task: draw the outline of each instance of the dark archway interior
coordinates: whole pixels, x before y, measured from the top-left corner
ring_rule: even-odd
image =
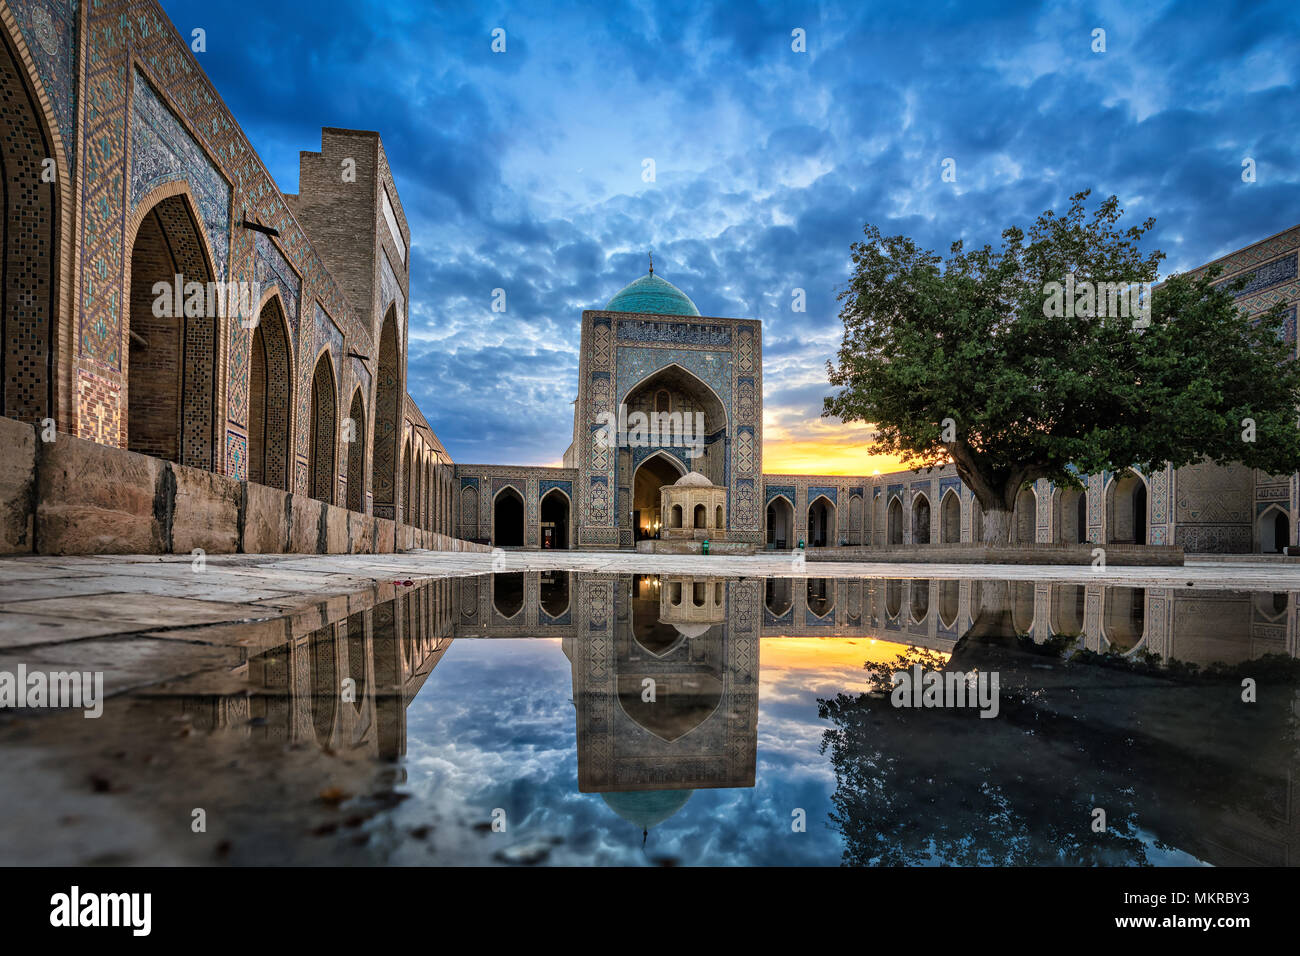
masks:
[[[636,513],[634,527],[634,533],[637,540],[655,535],[660,517],[660,487],[675,483],[685,472],[670,459],[661,454],[651,456],[638,467],[634,479],[633,509]]]
[[[250,375],[248,441],[248,472],[249,480],[285,491],[289,490],[289,452],[291,444],[289,414],[292,403],[292,380],[291,357],[282,311],[274,297],[263,308],[253,332],[250,357]]]
[[[828,578],[808,578],[807,583],[807,602],[809,610],[817,616],[822,617],[834,607],[834,585]]]
[[[540,579],[540,603],[544,612],[552,617],[558,617],[562,615],[568,610],[570,602],[570,574],[566,572],[544,572]]]
[[[765,586],[765,604],[769,612],[775,616],[779,616],[785,613],[791,608],[793,591],[792,580],[788,578],[767,578]]]
[[[540,507],[541,535],[541,546],[545,549],[568,549],[569,500],[559,489],[553,489],[543,497]]]
[[[400,357],[397,342],[397,317],[395,309],[390,308],[385,317],[379,338],[378,361],[376,366],[374,444],[372,468],[372,489],[375,515],[379,517],[395,518],[396,476],[398,451],[399,385]]]
[[[785,550],[792,547],[793,523],[793,508],[787,499],[783,497],[777,497],[769,504],[767,510],[767,543],[777,550]]]
[[[213,465],[213,414],[217,366],[216,315],[209,314],[208,285],[213,279],[197,224],[186,199],[178,195],[160,200],[142,219],[131,249],[127,389],[128,450],[207,470]],[[173,289],[178,274],[184,287],[197,282],[203,290],[203,315],[176,315],[175,296],[156,307],[155,284],[160,282]],[[182,313],[186,309],[185,292],[182,288]]]
[[[366,430],[366,420],[361,391],[359,387],[354,393],[349,411],[349,417],[353,423],[351,431],[352,441],[344,445],[347,463],[347,507],[352,511],[365,512],[365,482],[364,478],[366,446],[365,438]]]
[[[319,359],[313,376],[310,397],[309,456],[309,495],[318,500],[333,503],[334,475],[335,470],[334,457],[337,411],[333,370],[329,356],[326,352]]]
[[[514,488],[506,488],[497,497],[494,504],[494,545],[501,547],[521,547],[524,542],[524,506],[522,498]]]
[[[524,601],[524,573],[510,573],[508,574],[494,574],[492,580],[492,599],[495,610],[504,617],[508,618],[512,617],[522,609]]]
[[[833,544],[834,528],[834,508],[825,497],[818,497],[809,508],[808,517],[808,547],[825,547]]]

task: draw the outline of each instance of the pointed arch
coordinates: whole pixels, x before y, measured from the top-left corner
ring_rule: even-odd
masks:
[[[400,471],[398,481],[400,486],[398,494],[397,507],[398,520],[401,523],[409,523],[409,515],[410,507],[409,496],[411,484],[411,441],[408,436],[403,443],[400,464]]]
[[[524,543],[525,496],[514,484],[507,484],[496,491],[493,497],[492,508],[492,544],[496,547],[522,547]]]
[[[662,527],[682,527],[669,522],[669,515],[662,515],[660,489],[688,473],[688,469],[677,456],[666,450],[661,449],[652,453],[637,466],[634,472],[632,485],[633,497],[632,510],[636,513],[634,525],[634,536],[638,538],[651,537]]]
[[[353,423],[350,429],[352,440],[345,447],[347,475],[347,506],[350,510],[364,513],[366,501],[365,494],[365,461],[367,445],[367,422],[362,389],[358,386],[354,391],[349,410],[349,418]]]
[[[886,511],[887,535],[887,544],[891,546],[901,546],[904,540],[903,531],[904,515],[900,496],[892,495],[889,500]]]
[[[395,305],[390,305],[385,312],[378,337],[378,360],[376,364],[372,464],[373,513],[378,517],[398,519],[399,440],[402,430],[403,401],[402,396],[402,357],[398,332],[399,318]]]
[[[930,502],[927,494],[923,492],[918,492],[913,495],[911,510],[912,514],[912,541],[913,545],[922,544],[929,544],[931,540],[931,531],[932,519]]]
[[[629,409],[633,409],[636,400],[644,391],[653,403],[658,392],[666,385],[670,388],[674,385],[689,391],[694,391],[707,399],[705,411],[706,419],[706,432],[712,433],[729,426],[726,404],[712,386],[690,370],[675,362],[671,362],[644,375],[626,390],[621,400]]]
[[[1087,494],[1086,487],[1058,487],[1053,490],[1052,495],[1053,518],[1052,523],[1054,540],[1058,543],[1071,544],[1084,543],[1087,539]]]
[[[335,475],[337,424],[338,419],[335,374],[329,349],[325,347],[317,358],[312,379],[309,403],[309,436],[308,469],[310,497],[333,504],[337,481]]]
[[[787,495],[781,493],[774,496],[768,501],[766,509],[766,522],[767,544],[777,550],[787,550],[794,546],[794,504]]]
[[[272,288],[259,303],[250,346],[248,428],[248,480],[286,491],[290,490],[292,437],[291,414],[293,403],[293,347],[278,289]]]
[[[570,528],[572,512],[571,498],[562,488],[553,487],[542,496],[538,510],[538,541],[543,549],[568,549],[571,538]]]
[[[1272,503],[1260,512],[1256,520],[1256,532],[1255,536],[1259,553],[1272,554],[1284,553],[1286,548],[1290,544],[1291,534],[1290,517],[1280,504]]]
[[[1127,543],[1146,544],[1148,532],[1148,508],[1149,498],[1146,478],[1135,469],[1129,468],[1112,476],[1106,486],[1102,497],[1105,503],[1106,543]]]
[[[1033,544],[1036,540],[1037,512],[1037,490],[1032,486],[1020,488],[1015,500],[1012,517],[1015,542],[1019,544]]]
[[[197,468],[213,470],[217,462],[216,411],[221,350],[220,321],[207,300],[208,284],[216,280],[214,261],[195,198],[184,180],[159,186],[142,200],[126,239],[130,250],[126,266],[128,295],[124,329],[128,339],[124,367],[127,437],[127,449]],[[162,299],[163,307],[155,310],[155,284],[162,282],[171,290],[178,274],[183,284],[198,283],[204,291],[203,315],[174,315],[175,297]]]
[[[0,6],[4,18],[0,33],[0,91],[3,95],[6,134],[0,140],[0,173],[7,188],[0,192],[0,249],[0,357],[0,415],[31,423],[50,417],[71,420],[71,416],[58,414],[63,404],[58,376],[63,354],[72,355],[72,324],[68,309],[60,305],[69,292],[62,237],[71,230],[72,184],[61,132],[49,106],[51,101],[38,73],[27,66],[34,60],[9,6]],[[49,161],[53,160],[53,177],[48,176]]]
[[[960,496],[955,487],[948,487],[941,496],[940,511],[940,539],[942,543],[959,543],[961,539],[961,509]]]
[[[817,494],[809,504],[807,516],[808,539],[807,543],[809,547],[826,547],[835,545],[836,531],[836,505],[826,494]]]

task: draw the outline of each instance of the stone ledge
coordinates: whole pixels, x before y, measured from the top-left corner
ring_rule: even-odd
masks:
[[[187,554],[199,547],[209,554],[347,554],[395,552],[400,546],[451,551],[491,551],[489,547],[460,541],[448,535],[412,528],[283,491],[59,433],[51,443],[40,442],[36,426],[0,416],[0,447],[7,449],[0,461],[0,555],[137,554]]]
[[[978,543],[951,543],[945,544],[896,546],[887,548],[810,548],[804,552],[808,561],[881,563],[1026,565],[1031,566],[1092,566],[1094,549],[1103,548],[1106,566],[1145,567],[1180,567],[1186,563],[1182,547],[1126,544],[1054,544],[1042,543],[990,546]]]
[[[171,515],[175,486],[170,462],[60,434],[54,442],[40,444],[37,455],[35,551],[42,554],[106,553],[111,554],[168,553],[171,543]]]
[[[13,419],[0,417],[0,446],[6,450],[0,458],[0,554],[14,554],[31,553],[34,547],[36,470],[36,427]]]

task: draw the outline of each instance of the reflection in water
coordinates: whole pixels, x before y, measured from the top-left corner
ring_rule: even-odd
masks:
[[[768,611],[775,617],[780,617],[791,609],[793,600],[793,583],[791,578],[768,578],[765,583],[765,604]]]
[[[248,656],[239,693],[192,694],[180,700],[199,729],[233,729],[283,743],[400,762],[423,814],[438,806],[481,815],[508,804],[519,821],[544,804],[538,766],[560,762],[547,781],[557,807],[590,793],[596,809],[547,816],[574,863],[601,852],[672,852],[691,862],[1134,864],[1180,862],[1296,864],[1300,859],[1297,643],[1292,595],[988,581],[842,579],[772,579],[528,572],[442,581],[398,590],[398,598]],[[997,719],[981,720],[973,709],[894,709],[887,693],[892,672],[913,662],[943,670],[999,673],[1002,697]],[[530,679],[547,652],[567,672],[567,691]],[[790,807],[809,807],[806,841],[788,842]],[[484,862],[469,843],[441,862]],[[1257,703],[1240,700],[1245,676],[1259,682]],[[431,767],[443,767],[440,786],[417,787]],[[485,778],[481,790],[460,794],[453,781]],[[527,675],[511,683],[511,666],[525,658]],[[1106,812],[1106,832],[1091,829],[1097,808]],[[523,654],[519,639],[552,638]]]
[[[571,574],[567,572],[549,572],[541,574],[540,587],[540,601],[543,611],[552,618],[559,618],[569,610],[569,591]]]
[[[492,582],[493,605],[497,613],[503,618],[512,618],[522,610],[524,601],[524,573],[510,573],[492,575]]]

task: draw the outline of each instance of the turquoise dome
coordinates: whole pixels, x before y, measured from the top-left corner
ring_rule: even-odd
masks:
[[[671,315],[699,316],[700,312],[688,296],[675,286],[651,273],[637,279],[618,292],[605,306],[606,311]]]
[[[602,793],[601,797],[616,814],[646,831],[674,815],[686,804],[693,792],[689,790],[663,790],[659,791],[617,791]]]

